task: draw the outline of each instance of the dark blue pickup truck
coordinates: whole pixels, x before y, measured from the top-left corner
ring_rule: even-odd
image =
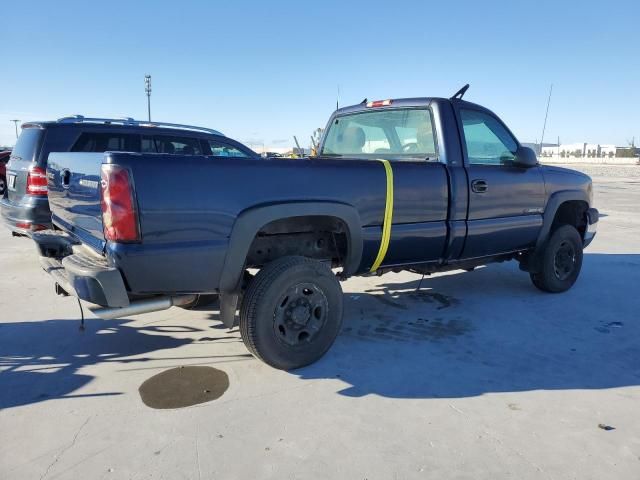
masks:
[[[522,146],[501,120],[488,109],[463,100],[460,92],[452,98],[416,98],[367,102],[336,110],[328,122],[316,157],[299,159],[277,158],[268,159],[113,152],[101,153],[50,153],[47,172],[49,196],[55,229],[34,233],[44,268],[54,276],[57,290],[94,304],[93,313],[107,319],[192,304],[202,295],[219,295],[221,321],[232,327],[238,308],[241,335],[249,351],[275,368],[292,369],[311,363],[325,354],[341,329],[342,295],[339,281],[349,276],[405,270],[422,274],[474,267],[492,262],[516,260],[540,290],[560,293],[572,287],[581,269],[583,251],[595,234],[599,214],[592,206],[591,178],[575,171],[538,164],[534,151]]]

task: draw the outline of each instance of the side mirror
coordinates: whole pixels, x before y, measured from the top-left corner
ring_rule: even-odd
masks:
[[[530,148],[520,146],[516,153],[515,163],[520,166],[527,168],[537,166],[538,162],[535,152]]]

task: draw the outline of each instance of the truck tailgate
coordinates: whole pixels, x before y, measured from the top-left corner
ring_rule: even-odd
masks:
[[[86,244],[98,251],[102,251],[105,244],[102,221],[100,191],[100,176],[104,153],[66,152],[64,153],[53,153],[49,154],[47,171],[49,194],[49,202],[53,220],[57,225],[70,233]]]

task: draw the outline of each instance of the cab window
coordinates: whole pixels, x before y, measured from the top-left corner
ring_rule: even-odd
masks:
[[[485,165],[503,165],[512,163],[515,159],[517,144],[516,140],[496,118],[483,112],[469,109],[460,109],[468,160],[470,164]]]
[[[397,108],[374,110],[343,115],[334,119],[328,130],[321,155],[334,156],[384,158],[391,160],[437,160],[435,138],[432,119],[430,110],[425,108]]]

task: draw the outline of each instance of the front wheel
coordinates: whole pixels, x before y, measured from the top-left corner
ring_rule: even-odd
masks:
[[[581,236],[573,225],[563,225],[554,231],[544,248],[541,260],[541,268],[539,272],[530,274],[531,280],[536,287],[546,292],[555,293],[563,292],[571,288],[576,281],[581,269],[583,257],[583,246]]]
[[[276,260],[262,268],[248,286],[240,310],[240,330],[243,341],[252,354],[269,365],[279,369],[288,370],[303,367],[316,361],[323,356],[333,343],[339,332],[342,322],[343,304],[342,291],[339,283],[332,271],[320,262],[303,257],[291,256]]]
[[[0,197],[3,197],[5,193],[6,189],[6,180],[4,176],[0,175]]]

